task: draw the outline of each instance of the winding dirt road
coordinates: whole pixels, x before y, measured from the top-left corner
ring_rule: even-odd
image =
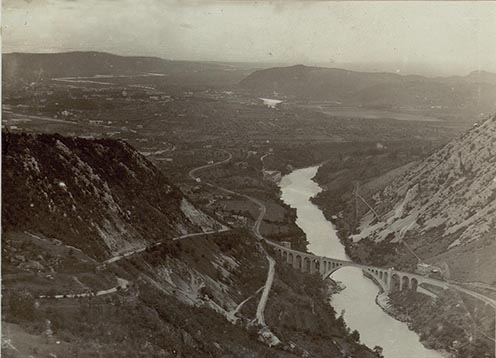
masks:
[[[142,252],[150,248],[154,248],[161,245],[171,240],[167,239],[169,240],[155,242],[145,247],[143,247],[118,255],[114,256],[109,259],[105,260],[101,265],[105,265],[117,262],[121,260]],[[220,233],[225,232],[230,230],[228,227],[223,229],[214,231],[210,231],[194,233],[187,234],[180,236],[172,238],[172,241],[176,241],[198,236],[208,235]]]
[[[269,295],[273,282],[275,271],[275,261],[268,253],[262,245],[260,245],[261,250],[263,251],[269,264],[269,268],[265,284],[257,309],[256,316],[254,323],[266,328],[265,318],[264,314]],[[266,206],[259,200],[248,195],[239,193],[233,191],[205,181],[204,184],[229,194],[243,197],[254,203],[259,207],[260,212],[252,228],[252,231],[259,241],[265,241],[265,239],[260,232],[260,226],[262,221],[266,214]],[[228,163],[232,158],[232,154],[224,150],[220,150],[228,155],[227,159],[214,163],[201,166],[193,169],[188,173],[189,177],[197,182],[202,180],[195,174],[199,171],[222,165]],[[267,154],[261,158],[263,164],[263,159]]]
[[[190,170],[188,174],[190,178],[196,181],[198,179],[202,180],[197,176],[195,174],[196,172],[209,168],[226,164],[232,159],[232,155],[230,152],[223,150],[218,150],[225,153],[228,155],[228,158],[224,160],[210,164],[204,165]],[[209,185],[214,187],[216,187],[213,185]]]
[[[486,296],[482,294],[462,287],[456,284],[448,282],[447,285],[450,288],[458,291],[463,293],[480,300],[481,301],[490,306],[494,309],[496,310],[496,300]]]
[[[98,291],[94,292],[88,292],[69,294],[44,295],[36,297],[42,299],[54,299],[75,298],[92,297],[96,296],[100,296],[109,294],[114,293],[127,288],[130,286],[130,282],[122,278],[116,277],[118,284],[115,286],[108,289]]]

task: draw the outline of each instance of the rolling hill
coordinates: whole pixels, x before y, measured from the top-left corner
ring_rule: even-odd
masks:
[[[122,56],[101,52],[79,52],[53,53],[11,53],[2,55],[2,82],[7,88],[17,85],[27,85],[56,78],[73,77],[116,76],[151,74],[158,76],[167,84],[177,86],[181,85],[202,86],[233,85],[251,72],[244,67],[235,67],[230,65],[207,62],[176,61],[153,57]]]
[[[334,68],[312,67],[297,65],[296,66],[265,69],[254,72],[240,82],[240,86],[256,95],[276,97],[310,101],[329,101],[337,104],[381,108],[437,110],[442,109],[468,111],[478,115],[480,113],[490,113],[496,106],[496,87],[495,74],[487,72],[475,71],[464,77],[426,77],[415,75],[401,75],[392,73],[358,72]]]

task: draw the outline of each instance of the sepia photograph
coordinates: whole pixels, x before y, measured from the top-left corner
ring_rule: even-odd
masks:
[[[496,1],[158,0],[1,0],[1,358],[496,358]]]

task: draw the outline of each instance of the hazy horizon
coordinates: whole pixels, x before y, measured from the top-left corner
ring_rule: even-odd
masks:
[[[465,75],[476,70],[496,72],[496,3],[486,2],[351,2],[301,1],[279,2],[221,1],[173,1],[145,0],[138,3],[128,0],[38,0],[3,0],[3,20],[2,51],[11,52],[49,53],[75,51],[101,51],[120,55],[153,56],[176,60],[285,65],[300,64],[342,68],[361,71],[391,72],[432,76]]]
[[[330,63],[312,63],[272,62],[266,61],[262,62],[244,61],[208,60],[203,60],[199,59],[195,60],[187,59],[173,59],[179,61],[212,63],[238,65],[242,67],[250,66],[256,69],[270,68],[275,67],[287,67],[301,65],[312,67],[320,67],[340,69],[359,72],[395,73],[404,76],[413,75],[417,75],[425,77],[464,76],[476,71],[487,72],[496,74],[496,72],[488,71],[484,69],[474,69],[458,73],[445,73],[426,63],[413,63],[403,64],[403,69],[399,70],[391,63]],[[5,55],[14,54],[56,54],[76,52],[95,52],[127,57],[155,57],[170,61],[169,57],[138,54],[122,54],[101,50],[89,50],[75,50],[47,52],[24,52],[20,51],[4,52]]]

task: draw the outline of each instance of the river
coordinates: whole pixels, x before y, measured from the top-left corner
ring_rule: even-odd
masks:
[[[380,290],[373,282],[365,277],[359,269],[348,267],[336,271],[332,276],[333,280],[341,281],[346,288],[332,297],[332,304],[338,314],[344,311],[344,320],[350,329],[356,329],[360,334],[361,342],[372,348],[377,345],[381,346],[384,350],[383,354],[385,358],[442,358],[441,353],[426,349],[419,341],[418,335],[414,332],[409,330],[406,324],[396,320],[384,312],[374,301]],[[316,255],[348,260],[344,247],[339,240],[333,224],[326,219],[320,209],[308,200],[322,190],[312,179],[318,170],[318,166],[296,170],[283,177],[280,183],[283,201],[297,210],[297,224],[305,233],[309,243],[308,250]]]
[[[268,106],[270,108],[276,108],[278,104],[282,103],[283,101],[275,99],[261,98],[259,99],[262,100],[264,105]]]

